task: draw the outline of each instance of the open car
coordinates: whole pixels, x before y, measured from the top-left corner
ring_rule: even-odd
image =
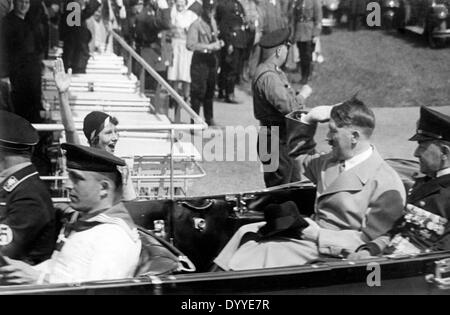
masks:
[[[213,196],[130,202],[125,203],[135,221],[142,229],[142,233],[148,231],[162,238],[162,242],[179,258],[179,266],[169,273],[163,270],[142,274],[137,273],[134,278],[91,282],[48,285],[28,285],[0,287],[0,294],[176,294],[237,294],[254,293],[277,294],[342,293],[424,293],[440,294],[448,293],[450,269],[450,252],[432,252],[409,256],[386,256],[365,260],[353,261],[335,258],[321,260],[309,265],[242,271],[231,271],[213,272],[209,271],[214,259],[237,229],[242,225],[263,220],[263,208],[269,203],[281,203],[291,199],[296,203],[300,212],[305,215],[310,215],[314,209],[315,187],[310,183],[298,182],[261,191]],[[413,175],[418,169],[418,163],[413,161],[392,159],[387,161],[399,172],[407,190],[413,183]],[[378,267],[381,286],[373,285],[370,274]]]

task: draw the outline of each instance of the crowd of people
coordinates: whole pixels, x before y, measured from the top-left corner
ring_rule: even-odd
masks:
[[[214,125],[211,101],[216,92],[219,99],[232,104],[240,103],[235,96],[235,86],[242,81],[250,82],[254,75],[261,56],[261,50],[258,44],[262,36],[278,29],[289,28],[291,41],[297,43],[300,57],[302,84],[307,84],[312,74],[312,56],[321,31],[322,7],[320,0],[224,0],[217,1],[181,0],[80,0],[76,1],[62,0],[2,0],[0,15],[2,26],[2,48],[0,52],[1,102],[2,108],[8,108],[33,123],[43,122],[43,112],[41,84],[42,60],[48,57],[49,52],[58,53],[62,48],[62,57],[66,70],[71,69],[73,73],[85,73],[88,60],[93,53],[106,53],[115,51],[110,31],[114,30],[123,37],[130,46],[137,51],[150,66],[171,83],[197,112],[203,106],[207,123]],[[202,52],[198,48],[196,42],[215,43]],[[145,84],[148,89],[155,89],[156,82],[148,77]],[[203,34],[209,30],[213,35],[201,40],[195,32]],[[7,77],[10,84],[10,95],[5,92]],[[205,21],[199,29],[198,19]],[[134,66],[136,74],[140,71]],[[203,72],[207,67],[210,71]]]
[[[12,93],[2,87],[0,120],[0,283],[5,284],[38,284],[113,279],[133,276],[144,248],[135,225],[122,201],[135,199],[126,162],[113,154],[117,141],[117,119],[108,114],[94,111],[85,117],[82,128],[90,147],[80,145],[70,109],[68,93],[71,73],[84,73],[91,51],[112,49],[108,31],[117,27],[130,44],[159,72],[175,85],[182,83],[182,93],[197,113],[203,105],[206,123],[214,125],[212,104],[216,88],[226,102],[237,103],[234,93],[235,85],[245,77],[252,79],[254,114],[262,126],[258,139],[258,152],[264,167],[264,178],[267,188],[308,178],[317,188],[314,213],[311,217],[301,216],[294,202],[268,205],[264,210],[265,221],[241,227],[215,259],[215,270],[239,270],[309,264],[325,257],[358,259],[376,255],[398,253],[414,254],[430,250],[450,250],[449,233],[450,117],[426,107],[421,107],[416,133],[410,140],[419,143],[414,155],[419,159],[422,174],[411,190],[407,192],[398,174],[379,154],[371,141],[376,119],[370,107],[355,97],[335,106],[317,106],[306,112],[303,105],[311,90],[307,84],[310,79],[312,52],[321,30],[321,6],[319,0],[296,0],[288,4],[279,0],[253,1],[223,0],[216,4],[211,0],[189,3],[184,0],[169,4],[164,1],[78,1],[82,12],[79,26],[56,29],[64,44],[62,59],[56,60],[54,67],[55,82],[59,93],[61,116],[65,129],[67,142],[61,145],[67,160],[69,203],[63,214],[69,217],[58,234],[58,217],[46,188],[30,158],[39,138],[31,123],[42,122],[41,62],[48,52],[45,17],[50,18],[49,9],[61,13],[60,19],[67,20],[68,10],[59,10],[60,4],[14,0],[14,8],[2,18],[7,70]],[[300,51],[302,88],[295,92],[283,70],[293,42]],[[328,123],[327,141],[332,149],[326,154],[316,152],[314,137],[319,123]],[[163,47],[170,41],[173,57],[162,58]],[[265,147],[274,137],[279,147]],[[269,169],[275,158],[277,169]]]

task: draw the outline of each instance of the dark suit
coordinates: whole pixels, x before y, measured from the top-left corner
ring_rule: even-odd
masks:
[[[93,15],[100,6],[100,2],[96,0],[91,0],[87,3],[85,8],[81,11],[81,25],[77,26],[71,26],[67,24],[67,20],[68,14],[72,12],[72,11],[66,9],[69,4],[74,2],[73,1],[67,0],[63,7],[64,11],[61,19],[60,30],[60,39],[64,42],[64,46],[62,58],[66,69],[72,68],[73,73],[85,73],[88,60],[90,56],[89,47],[89,43],[92,38],[92,35],[87,26],[86,20]]]
[[[234,88],[239,78],[242,68],[246,48],[247,50],[248,40],[248,34],[246,25],[244,8],[238,0],[224,0],[218,3],[216,11],[216,19],[220,33],[219,38],[223,40],[225,44],[221,51],[221,57],[220,64],[221,70],[219,76],[219,89],[224,92],[226,97],[227,96],[234,94]],[[231,54],[229,52],[229,47],[232,46],[233,50]]]
[[[4,179],[0,184],[0,252],[4,255],[14,259],[24,260],[30,263],[35,264],[44,261],[50,257],[54,249],[56,232],[55,231],[55,214],[49,192],[44,183],[40,180],[35,167],[30,164],[12,174]]]

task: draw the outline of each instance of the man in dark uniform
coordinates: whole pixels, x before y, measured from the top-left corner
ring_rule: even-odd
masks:
[[[235,98],[234,89],[242,70],[243,60],[248,43],[247,25],[245,19],[245,12],[243,7],[238,0],[222,0],[218,5],[216,11],[216,19],[220,33],[220,38],[224,41],[225,45],[221,51],[220,66],[221,68],[219,76],[219,98],[224,98],[225,102],[234,104],[238,103]]]
[[[163,77],[166,77],[166,71],[169,61],[168,56],[163,54],[167,46],[166,38],[163,36],[162,31],[170,29],[170,9],[165,7],[159,7],[158,3],[154,0],[146,0],[144,3],[144,8],[138,15],[136,19],[136,50],[149,65]],[[146,82],[146,86],[151,89],[156,89],[156,82],[147,73]]]
[[[288,29],[280,29],[263,36],[260,41],[259,45],[263,48],[263,57],[265,60],[260,64],[256,70],[254,79],[252,84],[253,90],[253,101],[255,118],[259,120],[261,127],[258,138],[258,153],[264,169],[264,180],[267,187],[279,185],[292,182],[299,180],[300,172],[293,160],[288,156],[286,123],[285,120],[285,115],[295,110],[301,109],[305,98],[309,95],[308,86],[304,86],[301,93],[296,94],[281,68],[286,62],[289,48],[289,44],[288,40],[290,33]],[[278,146],[278,149],[272,145]]]
[[[187,49],[193,51],[193,55],[191,65],[191,88],[190,93],[192,109],[198,114],[202,105],[206,123],[211,126],[215,124],[213,118],[213,100],[216,80],[217,66],[216,52],[220,50],[223,46],[223,41],[218,39],[218,32],[216,22],[214,18],[214,11],[215,9],[213,0],[204,0],[202,13],[199,19],[193,22],[189,28],[187,36]]]
[[[294,0],[292,6],[293,6],[292,29],[294,30],[293,39],[297,43],[300,55],[301,79],[301,84],[307,84],[312,74],[312,55],[314,50],[314,46],[321,32],[322,24],[322,5],[321,0]]]
[[[36,264],[50,257],[55,245],[55,215],[49,192],[45,184],[41,181],[35,168],[30,161],[32,147],[38,142],[38,134],[28,121],[10,112],[0,111],[0,237],[0,253],[15,259],[24,260],[32,264]]]
[[[408,193],[407,200],[408,204],[405,211],[405,215],[399,220],[394,228],[387,234],[361,247],[354,257],[360,258],[382,254],[400,253],[419,253],[426,250],[450,250],[450,210],[450,117],[426,107],[421,107],[421,112],[416,134],[409,141],[418,141],[418,146],[413,155],[419,159],[420,165],[420,172],[426,175],[417,177],[414,185]]]
[[[62,58],[67,71],[67,69],[71,68],[74,74],[79,73],[86,73],[86,69],[89,57],[90,57],[89,47],[89,43],[92,39],[92,35],[87,26],[86,21],[89,18],[97,11],[101,4],[101,0],[90,0],[86,3],[85,0],[77,0],[76,3],[82,8],[81,15],[81,25],[69,25],[70,22],[74,22],[67,16],[73,12],[73,5],[74,1],[70,0],[66,0],[65,5],[64,3],[60,27],[60,38],[64,43],[63,53]]]
[[[15,113],[25,118],[32,123],[37,123],[42,121],[40,113],[42,109],[41,98],[41,59],[43,51],[42,43],[42,39],[39,34],[39,28],[34,22],[34,17],[29,15],[30,5],[30,0],[14,0],[14,9],[3,19],[1,40],[5,48],[7,71],[11,84],[11,97]]]
[[[122,32],[123,36],[126,41],[131,47],[135,48],[135,42],[136,34],[135,36],[136,28],[136,23],[137,17],[143,9],[143,4],[144,4],[143,0],[127,0],[123,2],[127,10],[127,14],[126,12],[127,17],[122,26]]]

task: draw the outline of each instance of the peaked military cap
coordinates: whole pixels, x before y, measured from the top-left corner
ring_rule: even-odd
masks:
[[[0,110],[0,148],[19,151],[24,151],[28,150],[33,146],[37,144],[39,139],[37,132],[30,122],[23,118],[13,113],[6,111]]]
[[[408,140],[412,141],[440,140],[450,141],[450,116],[441,113],[424,106],[420,107],[420,118],[418,122],[417,127],[416,133],[413,137]]]
[[[61,144],[62,149],[66,150],[67,168],[69,168],[87,171],[104,172],[114,172],[118,171],[117,166],[124,166],[126,165],[125,161],[113,155],[106,151],[95,148],[85,146],[66,143]]]
[[[288,42],[289,37],[290,35],[290,31],[287,27],[283,29],[279,29],[271,32],[261,37],[259,44],[262,48],[271,48],[276,47]]]

